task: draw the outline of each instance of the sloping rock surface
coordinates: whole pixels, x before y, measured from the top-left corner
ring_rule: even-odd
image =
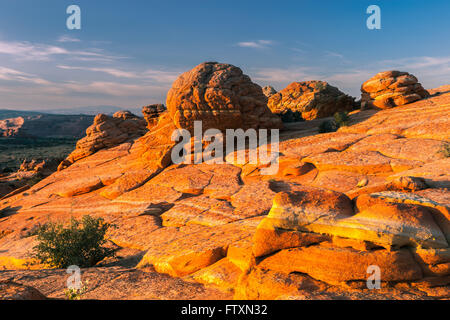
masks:
[[[36,226],[51,221],[63,221],[88,214],[104,219],[117,225],[107,238],[125,250],[138,250],[140,254],[127,269],[106,267],[86,270],[87,276],[98,284],[87,297],[97,298],[105,292],[107,297],[128,298],[154,298],[157,293],[163,298],[177,299],[169,288],[173,284],[183,298],[205,298],[209,291],[213,298],[227,297],[260,299],[449,299],[450,268],[449,185],[450,160],[440,152],[450,133],[450,93],[442,93],[407,105],[377,112],[373,110],[360,111],[350,114],[350,125],[334,133],[318,134],[318,122],[290,126],[281,134],[278,171],[269,176],[260,174],[265,167],[257,164],[222,164],[173,165],[167,155],[174,144],[167,138],[182,122],[193,118],[180,116],[184,110],[209,118],[209,104],[188,104],[193,110],[168,103],[169,112],[161,114],[156,126],[142,137],[100,150],[75,162],[67,168],[53,174],[24,192],[0,200],[0,268],[8,270],[0,274],[0,279],[15,281],[25,285],[30,282],[47,296],[59,296],[60,291],[51,293],[47,281],[65,272],[36,270],[22,271],[30,268],[28,253],[37,241],[28,235]],[[367,289],[367,267],[377,265],[381,273],[381,290]],[[232,68],[207,64],[202,66],[213,79],[219,70],[231,70],[230,74],[247,83],[239,71]],[[209,286],[221,287],[227,295],[221,295]],[[195,87],[186,86],[188,102]],[[96,279],[101,272],[105,285],[100,285]],[[30,280],[30,274],[39,275]]]

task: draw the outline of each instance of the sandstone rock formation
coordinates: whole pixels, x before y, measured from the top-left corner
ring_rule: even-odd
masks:
[[[155,105],[150,105],[142,107],[142,112],[147,123],[147,128],[150,130],[156,125],[161,114],[167,110],[165,106],[162,104],[153,104]]]
[[[94,118],[94,122],[90,127],[86,129],[86,137],[78,141],[76,148],[60,165],[58,171],[66,168],[75,162],[92,154],[99,150],[116,146],[126,141],[134,139],[145,134],[146,130],[146,124],[144,120],[127,111],[118,111],[111,117],[104,114],[99,114]]]
[[[362,96],[361,97],[361,104],[362,108],[373,107],[384,109],[406,104],[422,99],[429,96],[429,93],[424,89],[415,76],[406,72],[394,71],[385,71],[377,74],[373,77],[365,82],[361,87]]]
[[[328,117],[339,111],[352,111],[355,107],[355,103],[353,98],[343,93],[336,88],[323,81],[307,81],[303,82],[293,82],[284,89],[270,97],[268,101],[268,105],[271,111],[277,114],[283,114],[289,110],[293,112],[300,112],[304,120],[311,120],[319,118]]]
[[[174,83],[167,96],[167,108],[177,127],[192,130],[194,120],[202,120],[204,129],[215,128],[220,130],[241,128],[245,130],[249,128],[282,128],[281,119],[272,114],[267,107],[267,99],[264,95],[260,86],[252,82],[248,76],[243,74],[242,70],[232,65],[213,62],[207,62],[199,65],[193,69],[181,75]]]
[[[266,86],[262,88],[264,95],[268,98],[269,98],[273,95],[277,93],[277,91],[271,86]]]
[[[21,172],[25,173],[28,172],[37,173],[42,175],[46,177],[47,176],[56,171],[57,168],[59,163],[58,159],[34,159],[29,161],[25,160],[23,162],[20,167],[18,171],[19,173]]]
[[[195,109],[194,94],[186,87],[186,100],[180,99],[180,107],[161,114],[157,124],[143,136],[97,152],[79,160],[66,169],[55,173],[27,190],[0,200],[0,268],[9,269],[0,275],[0,280],[14,277],[26,285],[28,281],[47,296],[56,297],[62,293],[50,290],[41,270],[22,270],[40,267],[29,265],[28,251],[36,244],[36,239],[28,233],[48,221],[63,221],[89,214],[115,224],[118,228],[108,232],[108,239],[125,250],[139,251],[125,257],[134,262],[127,269],[98,266],[85,271],[98,287],[88,297],[96,298],[106,292],[108,297],[126,298],[133,297],[151,298],[155,296],[154,286],[161,284],[161,297],[177,298],[168,288],[174,285],[184,298],[204,297],[210,291],[198,283],[216,286],[238,299],[450,299],[450,208],[449,185],[450,160],[440,152],[450,132],[450,93],[444,93],[394,109],[357,111],[350,115],[353,124],[332,133],[317,134],[319,121],[314,120],[289,127],[281,135],[278,155],[279,170],[269,175],[262,175],[263,165],[251,163],[239,164],[171,164],[170,155],[173,144],[168,137],[181,125],[195,119],[210,119],[209,109]],[[377,265],[381,272],[381,290],[367,289],[367,267]],[[48,274],[60,288],[65,282],[59,270],[49,270]],[[219,66],[207,64],[200,66],[197,75],[204,74],[203,69],[216,70]],[[187,83],[186,77],[195,77],[189,72],[176,83]],[[211,71],[211,80],[195,83],[210,83],[217,73]],[[192,86],[192,92],[198,92],[202,86]],[[231,114],[225,112],[224,122]],[[122,290],[112,290],[116,284]],[[181,117],[181,111],[190,117]]]
[[[36,159],[28,161],[24,160],[17,172],[9,173],[11,174],[0,175],[0,199],[4,197],[20,193],[28,189],[33,185],[52,174],[56,171],[61,159],[51,158],[53,159]]]
[[[11,281],[0,281],[0,300],[45,300],[46,298],[44,295],[34,288],[29,286],[25,286]]]

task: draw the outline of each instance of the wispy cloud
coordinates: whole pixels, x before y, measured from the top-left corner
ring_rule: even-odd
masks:
[[[81,42],[81,40],[77,38],[72,37],[67,35],[62,35],[64,36],[60,36],[57,40],[59,42],[64,43],[77,42]]]
[[[166,87],[158,86],[154,85],[132,84],[127,84],[114,82],[104,81],[95,81],[88,83],[74,82],[62,84],[60,87],[62,89],[68,94],[79,93],[100,94],[117,97],[144,97],[148,96],[150,91],[157,90],[166,90]]]
[[[105,73],[111,75],[115,77],[124,78],[139,78],[139,77],[136,73],[112,68],[106,68],[84,67],[72,66],[62,65],[61,65],[56,66],[60,69],[69,70],[79,70],[95,72],[100,72]]]
[[[336,52],[330,51],[325,51],[325,55],[329,57],[333,57],[341,59],[344,59],[344,56],[341,54]]]
[[[418,69],[434,69],[436,68],[444,72],[449,72],[450,68],[450,56],[438,57],[423,56],[421,57],[414,57],[398,59],[390,60],[384,60],[380,62],[381,64],[388,65],[399,68]]]
[[[314,73],[310,67],[289,67],[287,68],[264,68],[256,70],[252,74],[252,78],[256,81],[261,81],[268,84],[273,83],[288,83],[296,81],[303,81],[315,79],[319,78],[318,74]]]
[[[0,80],[13,81],[28,82],[41,85],[46,85],[50,84],[50,82],[46,80],[30,74],[13,69],[0,66]]]
[[[106,54],[99,50],[90,49],[88,50],[69,50],[63,47],[43,44],[38,44],[27,42],[14,42],[0,41],[0,54],[8,55],[17,60],[47,61],[51,60],[53,57],[62,56],[76,60],[91,61],[112,61],[127,57],[120,57]]]
[[[0,41],[0,54],[5,54],[13,56],[16,58],[20,58],[30,60],[48,60],[49,57],[53,55],[70,54],[66,49],[56,46],[42,45],[34,45],[28,42],[10,42]]]
[[[92,72],[98,72],[105,73],[112,76],[119,78],[138,79],[146,79],[161,83],[171,83],[177,78],[181,71],[170,71],[154,69],[148,69],[142,72],[127,71],[119,69],[113,68],[82,67],[76,66],[58,65],[58,68],[68,70],[80,70]]]
[[[238,41],[237,46],[247,48],[251,48],[260,49],[267,48],[274,45],[275,44],[273,41],[269,40],[257,40],[255,41],[239,42]]]

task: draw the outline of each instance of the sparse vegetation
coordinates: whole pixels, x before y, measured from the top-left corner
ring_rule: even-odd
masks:
[[[76,139],[60,138],[2,138],[0,140],[0,171],[5,173],[17,171],[24,160],[39,159],[64,159],[68,154],[74,150],[76,143]]]
[[[335,132],[336,131],[341,127],[349,125],[348,124],[350,119],[348,115],[348,112],[338,112],[334,114],[334,119],[332,120],[327,120],[322,122],[319,126],[319,133]]]
[[[450,157],[450,142],[444,142],[442,146],[440,151],[438,152],[441,154],[446,158]]]
[[[38,183],[45,178],[41,173],[38,173],[33,176],[33,177],[28,180],[27,180],[26,184],[31,187]]]
[[[65,295],[68,300],[81,300],[82,296],[87,292],[87,286],[81,284],[81,288],[80,289],[72,288],[68,288],[64,290]]]
[[[334,120],[339,129],[339,127],[347,126],[349,122],[350,118],[349,120],[348,112],[344,112],[340,111],[342,112],[336,112],[334,115]]]
[[[319,126],[319,133],[324,133],[333,132],[337,131],[338,128],[336,124],[333,120],[328,120],[321,122]]]
[[[293,122],[297,122],[304,121],[301,112],[295,111],[289,109],[280,115],[283,122],[288,123]]]
[[[96,218],[86,215],[79,221],[73,218],[67,227],[60,223],[48,223],[37,228],[31,235],[37,235],[38,245],[33,248],[32,258],[36,259],[40,263],[58,268],[66,268],[72,265],[76,265],[80,267],[89,267],[93,266],[105,258],[115,255],[115,250],[103,246],[106,244],[105,235],[108,229],[115,226],[106,222],[101,218]]]

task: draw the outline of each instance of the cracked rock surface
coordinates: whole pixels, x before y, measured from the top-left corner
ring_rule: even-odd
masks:
[[[88,155],[23,192],[0,200],[0,280],[34,287],[47,297],[62,298],[67,275],[64,270],[42,270],[37,266],[30,270],[28,252],[37,241],[27,234],[39,225],[51,221],[63,221],[88,214],[118,225],[107,237],[121,249],[119,261],[103,261],[93,268],[83,269],[83,278],[91,282],[86,298],[143,299],[364,299],[450,299],[450,211],[449,184],[450,160],[440,152],[450,136],[450,90],[440,89],[439,93],[418,101],[381,111],[367,110],[351,112],[349,125],[332,133],[318,134],[319,120],[290,124],[280,135],[279,170],[270,176],[262,175],[263,164],[171,164],[165,156],[172,147],[166,138],[177,124],[188,123],[195,112],[208,118],[215,102],[197,101],[190,85],[197,82],[215,97],[236,99],[236,88],[226,91],[223,84],[244,83],[254,88],[239,70],[222,65],[204,64],[197,75],[185,74],[175,87],[177,94],[172,93],[167,112],[161,115],[157,124],[142,137],[133,139]],[[367,268],[377,264],[381,271],[381,290],[369,290],[366,286]],[[232,104],[226,112],[240,110],[241,104]],[[184,106],[174,103],[185,94]],[[218,95],[214,88],[220,84],[223,92]],[[224,69],[231,73],[222,80]]]

